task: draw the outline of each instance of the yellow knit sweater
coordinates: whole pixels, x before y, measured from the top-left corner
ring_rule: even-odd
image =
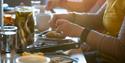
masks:
[[[123,11],[125,7],[125,3],[124,5],[125,1],[123,0],[107,0],[107,7],[104,15],[103,22],[104,25],[106,29],[109,33],[110,34],[114,36],[118,36],[117,35],[119,31],[124,17],[125,13],[125,11]],[[115,5],[114,6],[114,4],[115,4]]]

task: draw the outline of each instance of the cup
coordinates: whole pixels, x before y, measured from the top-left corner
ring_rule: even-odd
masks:
[[[41,1],[37,0],[32,0],[31,2],[31,6],[40,5],[41,3]]]
[[[4,14],[4,25],[13,25],[14,23],[14,21],[11,14]]]
[[[16,44],[17,35],[16,37],[17,29],[17,27],[15,26],[2,26],[4,27],[0,27],[0,36],[1,34],[3,44],[2,47],[3,48],[5,52],[10,52],[11,50],[11,49],[15,48]]]
[[[1,49],[2,54],[10,53],[10,63],[13,63],[14,60],[13,60],[15,56],[14,56],[16,52],[17,46],[17,36],[16,35],[17,31],[17,27],[15,26],[3,26],[1,27],[0,28],[0,35],[1,39],[0,43]],[[6,62],[5,63],[7,62],[7,58],[3,58],[2,56],[2,62]]]
[[[33,14],[35,15],[39,13],[40,11],[39,7],[37,7],[41,5],[41,1],[38,0],[34,1],[36,0],[32,0],[31,3],[31,5],[33,9]]]
[[[51,18],[51,16],[49,14],[45,13],[39,13],[41,14],[37,14],[36,17],[36,27],[39,29],[37,30],[44,31],[46,30],[49,29],[49,23],[48,23]]]
[[[45,5],[41,5],[34,7],[39,10],[39,13],[45,13]]]

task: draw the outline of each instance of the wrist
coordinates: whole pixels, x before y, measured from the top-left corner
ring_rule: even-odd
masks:
[[[91,30],[87,28],[84,28],[81,33],[80,38],[81,43],[82,42],[86,42],[88,35]]]
[[[77,35],[80,37],[85,28],[81,27],[80,28]]]

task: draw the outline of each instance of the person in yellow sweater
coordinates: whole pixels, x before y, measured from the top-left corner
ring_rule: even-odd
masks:
[[[95,8],[100,8],[101,6],[105,1],[106,0],[49,0],[46,8],[49,10],[51,10],[56,7],[59,7],[64,8],[70,11],[84,12],[88,12],[89,11],[95,6],[97,7]],[[96,4],[97,2],[97,6]]]
[[[107,0],[107,5],[103,18],[103,23],[105,28],[109,34],[109,35],[102,33],[101,33],[97,31],[88,29],[87,27],[83,27],[76,24],[70,22],[70,20],[77,21],[81,20],[81,21],[83,20],[84,22],[84,16],[79,14],[75,14],[75,13],[69,15],[65,15],[61,16],[62,17],[56,15],[50,22],[50,26],[56,30],[57,32],[61,32],[66,36],[76,36],[80,37],[81,42],[83,42],[87,44],[98,51],[100,54],[101,55],[100,58],[101,59],[103,63],[125,63],[125,18],[124,20],[125,12],[125,0]],[[95,22],[96,20],[96,18],[95,18],[89,17],[91,18],[87,18],[93,20],[90,22]]]

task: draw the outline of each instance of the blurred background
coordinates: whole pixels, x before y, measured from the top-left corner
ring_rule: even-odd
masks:
[[[36,0],[10,0],[12,1],[8,0],[4,0],[4,3],[8,3],[7,4],[12,7],[19,5],[20,3],[24,3],[26,5],[30,6],[31,5],[31,1],[38,1]],[[47,0],[37,0],[42,2],[40,3],[42,4],[46,4],[47,2]]]

